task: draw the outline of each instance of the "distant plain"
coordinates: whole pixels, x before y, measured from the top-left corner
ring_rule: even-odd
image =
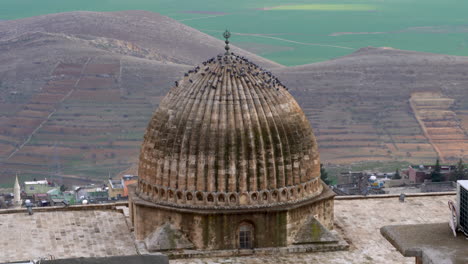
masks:
[[[453,55],[468,56],[468,18],[465,13],[468,8],[468,1],[450,0],[393,0],[389,1],[377,0],[338,0],[316,1],[306,0],[276,1],[242,0],[238,1],[194,0],[110,0],[100,1],[88,0],[74,1],[52,0],[17,0],[2,2],[0,10],[0,20],[8,20],[61,12],[80,10],[99,11],[146,10],[160,13],[217,38],[221,38],[221,32],[228,28],[233,32],[232,40],[237,46],[284,65],[291,66],[323,61],[350,54],[360,48],[368,46],[391,47],[399,49]]]

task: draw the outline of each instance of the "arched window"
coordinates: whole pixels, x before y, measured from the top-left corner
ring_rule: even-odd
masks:
[[[244,222],[240,224],[239,229],[239,248],[242,249],[249,249],[253,248],[253,246],[254,230],[253,225]]]

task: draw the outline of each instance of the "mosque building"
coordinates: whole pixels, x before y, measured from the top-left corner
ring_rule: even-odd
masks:
[[[130,211],[136,239],[144,242],[149,251],[190,249],[205,250],[215,250],[284,247],[336,241],[329,231],[333,228],[334,194],[320,179],[320,162],[317,144],[311,125],[298,104],[279,79],[246,58],[230,52],[228,39],[231,33],[225,31],[226,53],[208,60],[186,73],[184,77],[175,84],[160,104],[149,123],[141,149],[139,163],[139,181],[130,196]]]

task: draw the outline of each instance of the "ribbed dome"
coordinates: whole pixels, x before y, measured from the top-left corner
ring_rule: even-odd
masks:
[[[185,207],[199,207],[203,208],[222,207],[232,208],[256,206],[271,206],[276,204],[293,203],[312,198],[320,194],[322,190],[320,179],[320,165],[316,142],[310,125],[301,108],[280,81],[271,74],[245,59],[231,53],[230,55],[220,55],[203,63],[187,73],[169,92],[155,112],[148,126],[140,153],[138,195],[143,198],[154,203]]]

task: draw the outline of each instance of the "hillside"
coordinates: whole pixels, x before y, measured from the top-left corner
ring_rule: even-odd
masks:
[[[0,22],[0,145],[0,184],[8,184],[17,170],[23,178],[55,177],[66,182],[87,181],[106,178],[128,168],[135,163],[146,125],[158,103],[174,82],[195,65],[223,51],[223,42],[168,18],[154,13],[139,11],[109,13],[79,12],[56,14],[11,21]],[[412,52],[381,48],[364,48],[350,55],[330,61],[295,67],[285,67],[234,47],[233,51],[243,55],[275,73],[289,89],[303,107],[313,126],[318,139],[323,163],[344,164],[361,161],[391,161],[432,162],[439,153],[447,163],[463,155],[468,143],[468,103],[464,100],[468,94],[468,58]]]
[[[468,96],[468,58],[397,50],[386,48],[374,48],[370,47],[361,49],[348,56],[325,62],[276,70],[278,75],[291,89],[291,93],[297,98],[313,125],[320,147],[323,161],[335,163],[348,163],[367,160],[404,160],[415,163],[432,163],[438,154],[444,162],[453,162],[466,155],[465,151],[468,147],[468,104],[466,100]]]
[[[194,64],[213,56],[224,50],[223,42],[155,13],[140,11],[109,13],[83,12],[62,13],[0,23],[0,133],[0,184],[8,182],[17,170],[23,178],[42,177],[55,177],[60,181],[87,181],[116,174],[134,164],[145,127],[160,99],[175,81]],[[234,51],[250,57],[258,63],[267,67],[280,67],[280,65],[233,47]]]
[[[152,12],[142,11],[99,12],[78,11],[65,13],[52,14],[16,20],[3,21],[0,25],[0,40],[8,40],[32,32],[43,32],[61,34],[93,41],[97,48],[107,49],[109,44],[100,42],[96,39],[105,38],[132,47],[144,49],[158,57],[159,61],[171,62],[181,64],[193,65],[205,60],[224,50],[224,43],[217,39],[167,17]],[[240,49],[233,47],[232,51],[248,56],[254,61],[266,67],[278,67],[278,64]],[[141,56],[141,54],[131,54],[135,56]]]

